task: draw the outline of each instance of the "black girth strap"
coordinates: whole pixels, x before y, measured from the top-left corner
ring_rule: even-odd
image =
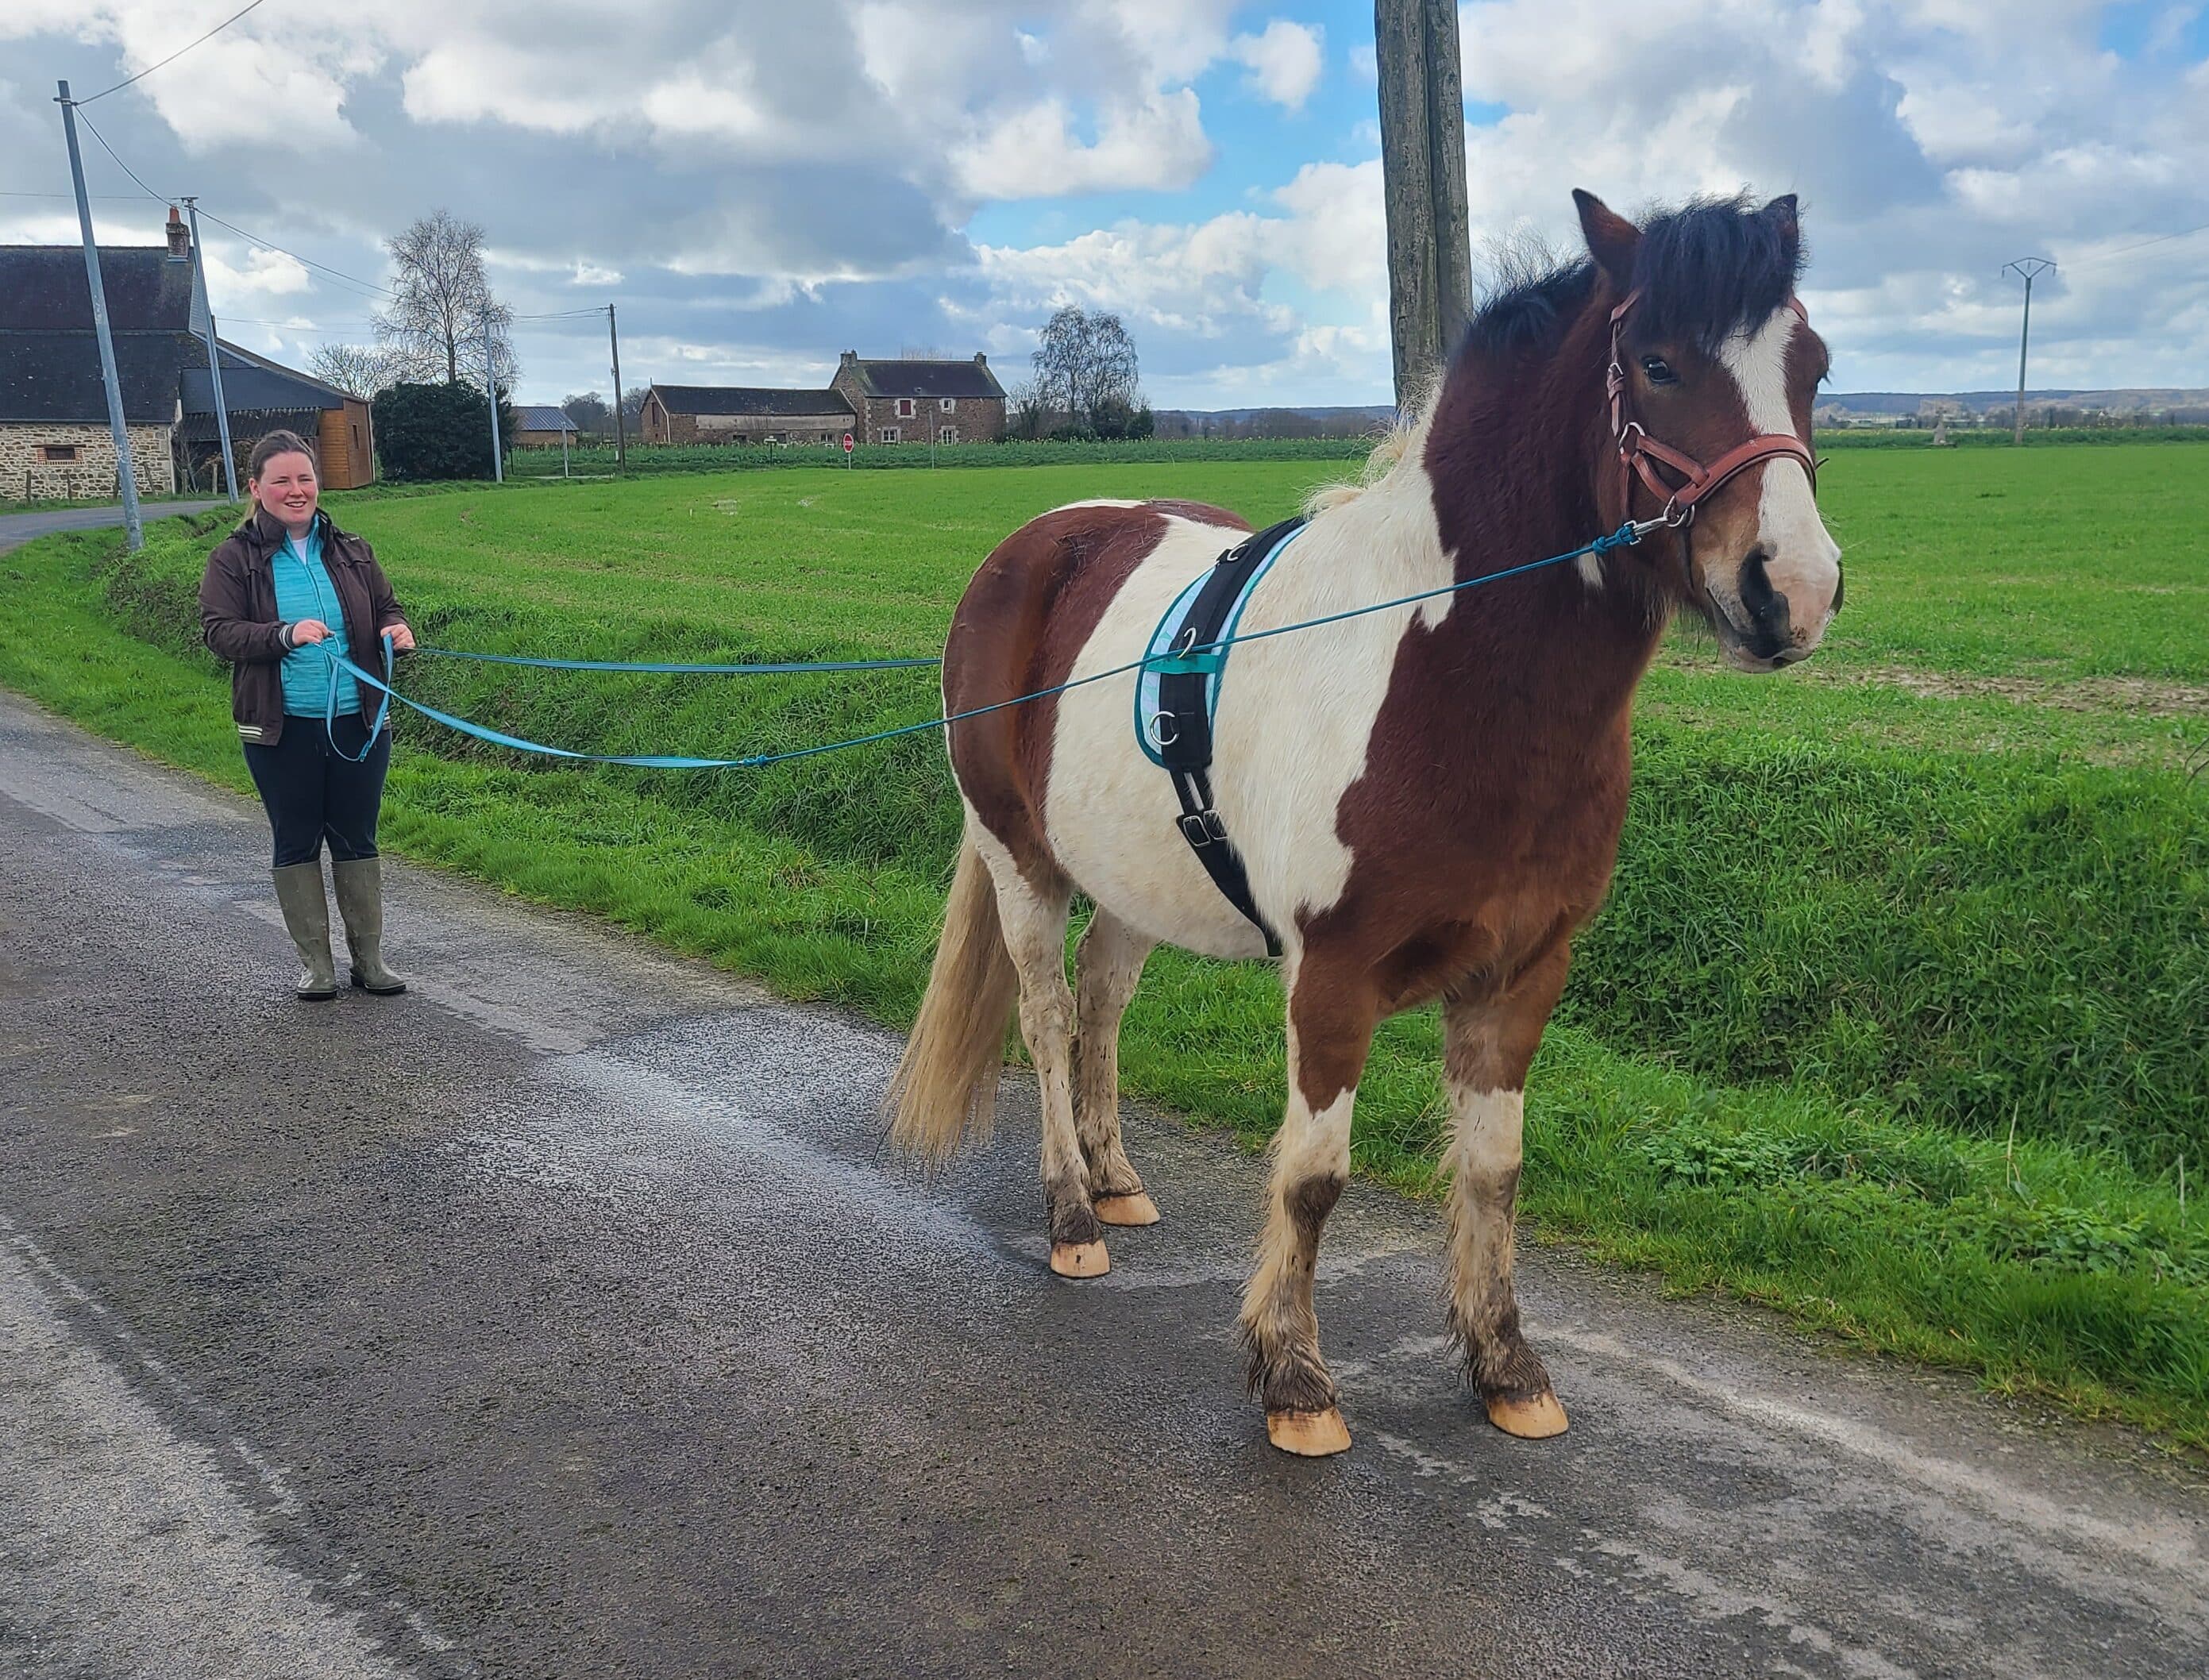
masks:
[[[1159,677],[1159,719],[1172,725],[1171,738],[1155,743],[1183,808],[1177,826],[1201,865],[1225,899],[1261,932],[1269,955],[1280,955],[1280,942],[1255,906],[1244,867],[1215,808],[1209,776],[1213,749],[1207,683],[1217,684],[1225,651],[1200,663],[1209,669],[1167,666]],[[1219,557],[1174,639],[1173,654],[1186,655],[1216,641],[1249,585],[1253,572],[1277,546],[1304,522],[1301,518],[1286,521],[1255,533]]]

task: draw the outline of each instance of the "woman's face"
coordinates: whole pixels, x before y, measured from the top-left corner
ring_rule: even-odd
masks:
[[[250,481],[249,489],[258,505],[274,517],[295,529],[310,522],[318,504],[318,486],[314,462],[304,452],[292,451],[274,455],[265,462],[259,477]]]

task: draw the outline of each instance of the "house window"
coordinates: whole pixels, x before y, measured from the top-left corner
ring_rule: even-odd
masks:
[[[78,459],[78,447],[75,445],[51,444],[40,447],[40,458],[43,462],[52,464],[75,462]]]
[[[939,401],[939,411],[947,414],[955,411],[955,400],[951,398],[941,398]]]
[[[916,410],[914,400],[911,398],[900,398],[896,400],[895,412],[900,418],[914,417]]]
[[[901,442],[900,428],[894,426],[879,428],[878,434],[878,442],[886,444],[894,444]]]
[[[941,444],[952,444],[957,443],[957,431],[954,426],[946,425],[939,428],[938,441]]]

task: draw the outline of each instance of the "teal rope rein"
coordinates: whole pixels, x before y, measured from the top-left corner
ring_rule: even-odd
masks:
[[[726,759],[670,755],[606,755],[575,751],[535,742],[485,727],[415,701],[341,655],[331,654],[332,662],[382,693],[385,708],[392,699],[458,732],[509,749],[570,762],[665,769],[758,769],[934,730],[1145,669],[1160,669],[1171,661],[1221,658],[1229,647],[1302,631],[1456,593],[1636,543],[1663,521],[1626,521],[1616,530],[1561,554],[1448,585],[1263,630],[1231,635],[1201,646],[1146,657],[1020,695],[926,720],[813,746]],[[934,659],[789,664],[710,665],[554,660],[425,648],[420,651],[442,656],[545,668],[681,674],[774,674],[927,667],[941,664]]]

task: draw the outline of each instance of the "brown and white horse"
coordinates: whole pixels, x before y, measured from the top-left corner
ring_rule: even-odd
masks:
[[[1441,1000],[1449,1103],[1448,1325],[1495,1424],[1533,1437],[1567,1427],[1543,1364],[1522,1338],[1512,1277],[1524,1078],[1566,977],[1570,936],[1605,895],[1628,802],[1631,699],[1675,609],[1700,614],[1739,669],[1767,671],[1812,652],[1841,599],[1839,555],[1815,506],[1809,417],[1827,354],[1792,298],[1800,260],[1795,200],[1698,202],[1638,228],[1584,193],[1576,196],[1590,256],[1512,286],[1484,304],[1427,413],[1378,459],[1364,488],[1321,493],[1306,530],[1261,579],[1243,613],[1241,635],[1448,585],[1573,548],[1631,518],[1673,518],[1636,546],[1231,650],[1215,723],[1214,796],[1265,921],[1279,933],[1287,1011],[1288,1099],[1239,1328],[1275,1446],[1312,1454],[1349,1446],[1312,1302],[1315,1252],[1349,1167],[1352,1100],[1376,1025],[1393,1013]],[[1159,1217],[1121,1141],[1116,1036],[1148,954],[1161,941],[1222,959],[1263,955],[1263,936],[1218,890],[1178,832],[1176,794],[1135,738],[1128,677],[954,724],[948,752],[965,807],[965,835],[928,991],[886,1105],[894,1144],[937,1159],[990,1119],[1008,1020],[1015,1009],[1040,1083],[1043,1176],[1055,1273],[1090,1277],[1108,1268],[1101,1227]],[[942,666],[947,709],[984,707],[1137,659],[1175,596],[1249,527],[1234,515],[1201,504],[1135,501],[1080,503],[1034,519],[996,548],[958,605]],[[1068,988],[1063,946],[1075,891],[1095,903]]]

